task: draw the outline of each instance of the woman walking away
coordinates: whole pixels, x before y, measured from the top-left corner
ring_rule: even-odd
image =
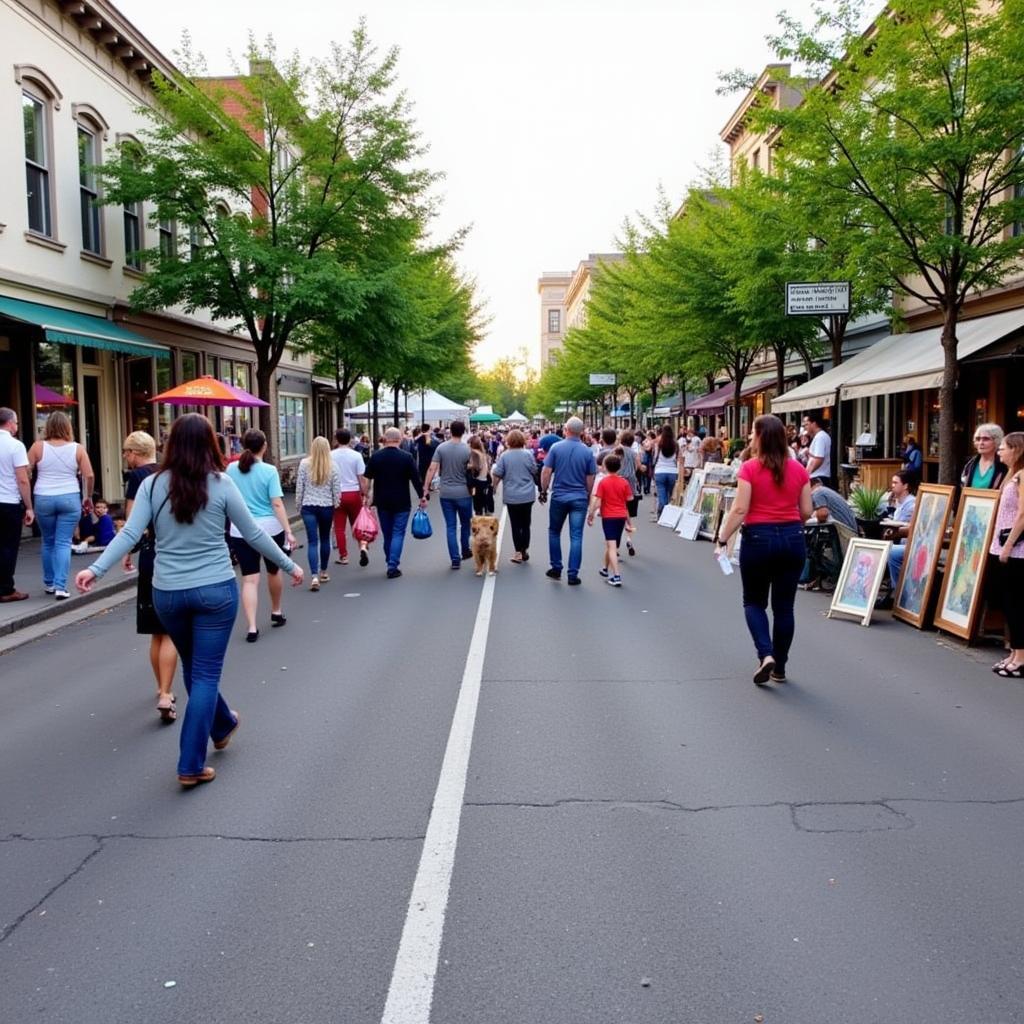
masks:
[[[998,451],[1001,462],[1007,467],[1006,478],[1001,488],[995,532],[990,549],[992,555],[998,556],[999,569],[998,578],[1003,610],[1009,634],[1010,654],[992,668],[994,672],[1005,678],[1024,678],[1024,432],[1011,432],[1004,437]]]
[[[28,451],[29,473],[35,468],[34,506],[42,537],[42,564],[44,591],[59,600],[69,599],[68,582],[73,534],[81,516],[91,514],[94,474],[86,449],[74,441],[70,419],[63,411],[54,411],[46,420],[43,439],[34,443]]]
[[[153,597],[153,576],[155,564],[155,541],[152,531],[148,526],[133,550],[124,556],[122,564],[126,573],[138,568],[136,619],[136,633],[142,635],[151,635],[149,657],[157,688],[157,710],[164,723],[173,722],[177,716],[172,686],[178,658],[174,644],[156,613]],[[122,454],[129,471],[127,478],[125,512],[129,518],[142,483],[157,470],[155,441],[147,432],[135,431],[127,436],[123,443]],[[135,564],[132,559],[133,553],[137,556]]]
[[[330,445],[326,438],[317,435],[310,444],[310,456],[300,461],[296,487],[296,501],[306,530],[308,555],[310,568],[310,589],[318,592],[321,582],[329,582],[327,567],[330,558],[331,534],[335,509],[340,501],[340,482],[338,473],[332,461]]]
[[[540,465],[531,451],[525,447],[526,442],[523,433],[517,429],[511,429],[505,440],[506,448],[495,462],[491,472],[494,488],[503,483],[503,500],[508,514],[515,554],[510,559],[513,563],[520,564],[529,560],[529,548],[531,537],[532,506],[537,494],[537,486],[540,474]]]
[[[218,690],[223,662],[238,606],[238,588],[224,534],[225,518],[229,519],[249,545],[291,575],[295,585],[302,584],[303,572],[255,522],[237,488],[223,471],[222,457],[210,422],[194,412],[175,419],[166,443],[162,467],[140,485],[128,522],[93,565],[77,574],[76,585],[82,593],[91,590],[95,581],[137,544],[151,523],[156,539],[153,597],[156,611],[181,657],[185,688],[189,696],[180,737],[178,781],[185,788],[213,780],[215,769],[205,765],[208,741],[219,751],[227,747],[239,723],[238,713],[232,711]]]
[[[493,491],[490,478],[490,460],[483,442],[479,435],[474,434],[467,440],[471,451],[467,470],[473,490],[473,511],[475,515],[493,515],[495,507]]]
[[[784,425],[776,415],[762,415],[755,420],[750,458],[739,468],[736,499],[724,524],[720,529],[716,555],[724,557],[726,541],[742,526],[743,536],[740,558],[744,610],[748,628],[754,641],[759,664],[752,680],[761,687],[768,681],[785,682],[788,657],[795,630],[794,603],[798,583],[806,558],[803,522],[813,514],[809,477],[805,468],[789,456]],[[774,624],[770,631],[767,610],[770,593]]]
[[[237,486],[251,515],[277,546],[288,553],[294,549],[295,540],[291,532],[283,500],[283,493],[277,469],[263,461],[267,446],[266,436],[260,431],[254,429],[246,432],[242,440],[243,450],[239,460],[228,467],[227,474]],[[233,524],[230,531],[230,545],[242,572],[242,604],[248,627],[246,639],[250,643],[258,641],[259,633],[256,623],[260,569],[260,555]],[[273,627],[283,626],[287,622],[282,610],[283,583],[278,574],[278,564],[264,556],[268,590],[271,601],[271,623]]]
[[[654,465],[654,479],[657,492],[657,518],[670,500],[679,477],[679,449],[676,442],[673,429],[669,423],[661,427],[660,434],[653,451],[656,457]]]

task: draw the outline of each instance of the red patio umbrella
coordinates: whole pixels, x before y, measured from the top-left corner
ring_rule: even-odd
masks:
[[[44,407],[48,406],[61,407],[71,406],[78,404],[75,400],[51,389],[41,385],[37,384],[34,387],[34,398],[36,406]]]
[[[232,384],[220,381],[210,376],[203,376],[195,380],[179,385],[151,398],[149,402],[177,405],[190,405],[232,407],[266,407],[270,404]]]

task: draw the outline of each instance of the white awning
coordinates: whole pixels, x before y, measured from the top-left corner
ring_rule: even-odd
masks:
[[[885,358],[857,370],[841,387],[842,400],[901,392],[937,388],[942,384],[944,357],[941,342],[941,326],[896,337],[901,343],[888,351]],[[959,323],[957,327],[958,359],[970,357],[1024,326],[1024,309],[1016,309]]]

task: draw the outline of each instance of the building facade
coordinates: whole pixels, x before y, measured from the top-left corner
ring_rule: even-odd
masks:
[[[538,280],[537,287],[540,298],[540,363],[541,369],[550,365],[553,354],[559,351],[563,344],[566,327],[565,297],[572,275],[567,272],[544,272]]]
[[[30,442],[53,407],[66,408],[96,470],[96,490],[110,501],[123,496],[120,441],[130,430],[145,429],[161,443],[179,409],[148,402],[159,391],[206,374],[254,391],[254,352],[245,337],[200,311],[177,309],[132,311],[129,298],[143,277],[142,251],[159,246],[188,258],[190,239],[180,237],[174,223],[158,222],[148,203],[122,207],[101,205],[100,185],[89,168],[102,162],[110,146],[137,138],[147,122],[137,109],[155,101],[149,79],[154,69],[170,77],[175,67],[106,0],[72,3],[49,0],[0,0],[0,82],[0,120],[9,142],[0,165],[0,400],[18,410],[25,440]],[[306,451],[313,427],[314,393],[309,366],[289,357],[278,369],[273,400],[280,437],[276,449],[285,471]],[[250,410],[209,410],[216,427],[233,447],[255,418]]]

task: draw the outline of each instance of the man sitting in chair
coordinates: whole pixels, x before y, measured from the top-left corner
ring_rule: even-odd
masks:
[[[901,572],[906,550],[906,539],[909,534],[916,504],[915,493],[918,476],[909,470],[901,470],[892,477],[890,496],[895,507],[892,517],[899,525],[888,527],[883,534],[883,539],[894,541],[888,560],[889,582],[889,593],[876,602],[876,608],[891,608]]]
[[[829,584],[834,584],[838,577],[849,540],[857,535],[857,524],[853,510],[841,495],[818,478],[811,478],[811,491],[813,512],[806,529],[808,558],[804,579],[801,584],[807,590],[830,589]]]

